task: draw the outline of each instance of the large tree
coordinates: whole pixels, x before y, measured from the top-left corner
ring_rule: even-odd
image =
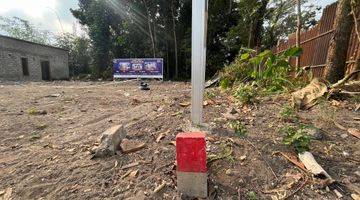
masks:
[[[79,9],[75,10],[71,10],[74,16],[79,19],[80,23],[87,26],[89,31],[89,35],[91,39],[93,47],[92,52],[93,61],[92,64],[92,71],[95,76],[102,76],[105,71],[109,68],[110,60],[110,48],[111,34],[110,27],[113,15],[111,15],[112,11],[108,9],[108,6],[106,5],[106,1],[88,0],[79,0]]]
[[[335,30],[333,38],[330,42],[330,46],[328,51],[327,62],[325,69],[325,77],[330,83],[334,83],[341,79],[345,76],[346,68],[346,64],[347,52],[352,29],[353,19],[350,14],[351,8],[350,0],[340,0],[337,9],[336,14],[336,18],[334,24]]]

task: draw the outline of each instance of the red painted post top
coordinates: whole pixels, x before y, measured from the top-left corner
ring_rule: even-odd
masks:
[[[191,133],[181,133],[177,135],[176,140],[176,149],[177,167],[177,171],[184,172],[196,172],[205,173],[207,172],[206,161],[206,149],[205,134],[198,132],[193,132]]]

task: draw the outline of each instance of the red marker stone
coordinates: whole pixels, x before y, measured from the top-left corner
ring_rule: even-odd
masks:
[[[207,198],[207,178],[206,155],[206,149],[205,134],[198,132],[193,132],[191,133],[181,133],[177,135],[176,140],[176,148],[177,170],[177,185],[179,192],[187,196],[194,197]]]

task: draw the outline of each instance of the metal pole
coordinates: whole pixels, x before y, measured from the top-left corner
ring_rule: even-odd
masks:
[[[191,115],[191,120],[194,125],[199,125],[202,123],[203,107],[203,101],[205,82],[206,55],[207,20],[208,0],[192,0],[192,55],[191,59],[192,67],[191,79],[192,85],[192,92]]]

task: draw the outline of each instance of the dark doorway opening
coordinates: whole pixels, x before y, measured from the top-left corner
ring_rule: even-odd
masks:
[[[49,81],[51,80],[50,71],[50,66],[49,61],[41,61],[41,66],[42,76],[42,80]]]
[[[23,75],[25,76],[29,76],[28,61],[28,59],[26,58],[21,58],[22,67]]]

